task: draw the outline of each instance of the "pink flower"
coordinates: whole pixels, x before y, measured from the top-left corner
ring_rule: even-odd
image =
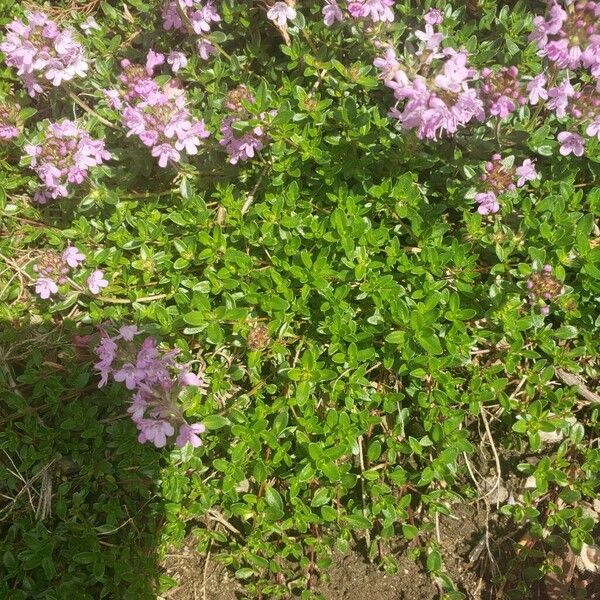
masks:
[[[509,98],[505,96],[502,96],[490,105],[490,113],[495,116],[499,116],[501,118],[505,118],[509,116],[516,108],[514,102]]]
[[[326,3],[322,10],[324,24],[328,27],[332,26],[336,21],[342,21],[344,17],[342,12],[339,6],[335,0],[326,0]]]
[[[419,30],[415,31],[415,36],[420,40],[425,43],[426,49],[433,52],[437,51],[444,37],[443,33],[435,32],[432,25],[426,23],[425,28],[425,32]]]
[[[361,0],[363,7],[363,17],[369,17],[374,23],[381,22],[393,22],[394,18],[394,14],[391,8],[394,4],[394,0]]]
[[[115,371],[113,376],[116,382],[125,382],[127,389],[132,390],[137,386],[137,384],[143,380],[145,376],[145,371],[137,367],[131,363],[125,363],[119,370]]]
[[[40,277],[35,283],[35,292],[43,299],[48,299],[52,295],[58,292],[58,287],[56,283],[50,279],[45,277]]]
[[[84,130],[79,128],[76,123],[68,120],[48,124],[43,134],[43,139],[38,145],[26,144],[24,150],[31,158],[31,168],[36,171],[43,185],[38,190],[35,197],[40,201],[45,202],[50,198],[64,197],[68,195],[67,183],[78,184],[87,179],[89,170],[93,167],[111,158],[110,154],[105,148],[103,141],[94,139]]]
[[[356,1],[348,3],[348,11],[353,18],[356,19],[362,18],[366,15],[366,11],[364,5],[360,2]]]
[[[30,96],[34,96],[42,92],[48,80],[56,86],[77,76],[85,76],[88,66],[82,47],[74,38],[72,29],[60,30],[57,24],[41,12],[26,12],[26,22],[17,19],[8,24],[6,37],[0,45],[0,49],[6,56],[6,63],[10,66],[16,68]]]
[[[441,10],[434,8],[432,8],[425,14],[424,19],[427,24],[434,25],[442,24],[444,16]]]
[[[103,271],[99,270],[95,270],[87,279],[87,285],[89,289],[92,294],[99,294],[102,288],[108,287],[108,280],[104,279],[104,275]]]
[[[62,258],[66,264],[72,268],[76,268],[85,261],[85,255],[80,252],[75,246],[69,246],[63,251]]]
[[[198,53],[200,57],[204,60],[209,60],[210,56],[216,53],[217,51],[214,45],[207,40],[203,38],[197,41],[197,45]]]
[[[176,440],[176,444],[182,449],[188,442],[195,448],[202,445],[202,441],[198,434],[205,433],[205,426],[201,423],[189,424],[180,425],[179,434]]]
[[[579,134],[563,131],[558,134],[557,138],[561,145],[559,151],[561,155],[566,156],[572,153],[577,157],[581,157],[584,153],[584,139]]]
[[[565,116],[569,102],[569,98],[575,95],[575,90],[571,85],[569,80],[565,79],[560,85],[552,88],[548,92],[549,100],[547,104],[548,108],[555,111],[557,117],[561,118]]]
[[[146,67],[146,71],[149,76],[152,76],[154,71],[156,67],[161,65],[165,63],[165,58],[164,54],[156,53],[150,49],[147,54]]]
[[[544,100],[548,99],[548,93],[544,86],[545,86],[546,82],[546,78],[544,74],[541,74],[534,77],[527,85],[527,90],[529,93],[529,101],[532,105],[536,105],[540,99]]]
[[[182,385],[200,387],[204,386],[204,381],[202,377],[191,372],[185,372],[180,375],[179,380]]]
[[[186,56],[181,52],[173,51],[168,54],[167,60],[168,64],[170,64],[172,69],[174,73],[178,72],[181,68],[185,68],[188,62]]]
[[[478,211],[481,215],[486,215],[498,212],[500,207],[496,196],[493,192],[489,191],[475,194],[475,201],[479,204]]]
[[[152,156],[160,158],[159,159],[158,163],[160,167],[166,167],[169,160],[176,162],[180,161],[180,153],[174,148],[170,145],[165,143],[158,146],[155,146],[152,150]]]
[[[458,52],[449,58],[444,65],[443,72],[435,77],[435,84],[439,87],[445,90],[457,93],[461,91],[467,80],[474,75],[474,71],[466,67],[467,61],[467,55],[463,52]]]
[[[136,423],[140,431],[138,438],[141,444],[147,441],[151,442],[158,448],[163,448],[166,444],[166,438],[174,434],[174,428],[168,421],[151,419],[142,419]]]
[[[518,177],[517,187],[521,187],[528,181],[532,181],[538,178],[538,174],[535,168],[533,161],[527,158],[520,167],[516,168],[515,172]]]
[[[135,335],[137,335],[142,332],[140,332],[136,325],[124,325],[119,328],[119,335],[126,341],[132,341]]]
[[[267,18],[274,22],[278,27],[283,28],[287,26],[287,21],[295,18],[297,13],[295,9],[284,2],[278,1],[267,11]]]
[[[591,124],[590,123],[586,129],[586,134],[589,136],[596,136],[600,142],[600,114],[598,117],[597,115],[595,119]]]
[[[400,64],[396,58],[396,54],[393,48],[387,47],[383,57],[376,57],[373,62],[373,65],[378,69],[382,71],[381,76],[384,80],[392,79],[396,73],[400,68]]]

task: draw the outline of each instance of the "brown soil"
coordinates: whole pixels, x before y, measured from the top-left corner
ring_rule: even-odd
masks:
[[[376,568],[376,566],[365,563],[363,557],[356,552],[351,552],[345,555],[335,555],[333,563],[326,575],[330,582],[319,585],[318,590],[327,600],[365,600],[369,599],[386,600],[431,600],[437,596],[437,590],[419,564],[404,557],[399,558],[399,572],[394,575],[389,575]]]
[[[397,557],[399,571],[395,574],[386,574],[375,565],[367,563],[359,551],[351,551],[346,554],[334,553],[332,564],[317,586],[317,590],[327,600],[365,600],[373,598],[379,600],[432,600],[440,595],[438,590],[420,563],[411,560],[404,554]],[[219,562],[211,558],[206,566],[205,557],[196,551],[193,537],[189,536],[183,548],[175,549],[164,558],[162,565],[164,573],[178,581],[179,586],[162,595],[163,600],[237,600],[245,597],[242,587]],[[453,580],[461,582],[464,591],[472,591],[482,587],[476,574],[468,565],[466,557],[480,536],[481,520],[474,507],[460,506],[453,512],[455,518],[443,517],[440,521],[441,545],[446,567]],[[483,600],[485,596],[467,595],[471,600]]]
[[[473,558],[473,550],[484,539],[486,520],[489,528],[490,547],[501,571],[510,562],[510,542],[499,547],[495,542],[507,537],[494,517],[487,521],[484,509],[476,504],[458,504],[453,506],[451,516],[442,516],[439,520],[439,532],[440,548],[446,572],[468,600],[497,600],[507,597],[504,590],[498,589],[491,584],[492,568],[484,545],[479,555]],[[440,597],[440,592],[420,562],[411,561],[404,552],[396,556],[399,568],[396,574],[386,574],[375,565],[367,563],[361,553],[354,549],[346,554],[335,553],[331,567],[323,575],[314,590],[328,600],[431,600]],[[158,600],[244,600],[249,598],[241,584],[215,558],[207,558],[196,551],[194,539],[191,535],[182,548],[173,549],[162,561],[163,572],[179,582],[178,586],[159,596]],[[563,600],[570,598],[600,600],[598,575],[591,575],[584,579],[578,573],[569,586],[557,586],[549,577],[532,596],[540,600]],[[565,577],[558,577],[558,584]]]
[[[238,600],[243,589],[223,565],[214,559],[209,559],[206,563],[206,556],[196,552],[194,537],[189,535],[183,547],[174,549],[162,560],[162,567],[165,574],[179,582],[178,586],[159,596],[157,600]]]
[[[466,594],[469,600],[490,600],[495,597],[489,589],[489,575],[485,572],[486,566],[486,549],[471,563],[469,559],[473,551],[484,538],[486,518],[485,513],[479,510],[476,504],[460,504],[452,507],[452,516],[441,516],[439,524],[441,553],[446,571],[462,592]],[[483,570],[483,574],[479,576],[478,569]]]

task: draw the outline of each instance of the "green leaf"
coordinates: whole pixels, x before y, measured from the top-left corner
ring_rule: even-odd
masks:
[[[427,558],[427,570],[431,573],[436,573],[441,570],[442,565],[442,561],[440,553],[437,549],[433,549],[429,554]]]
[[[345,517],[345,518],[350,527],[357,529],[372,529],[372,524],[370,520],[364,516],[358,513],[354,513]]]
[[[226,418],[222,416],[218,415],[209,415],[202,418],[201,421],[203,423],[207,430],[216,430],[224,427],[230,425],[230,421]]]
[[[282,515],[283,515],[283,501],[281,496],[277,490],[271,486],[267,486],[265,490],[265,499],[268,505],[276,511]]]

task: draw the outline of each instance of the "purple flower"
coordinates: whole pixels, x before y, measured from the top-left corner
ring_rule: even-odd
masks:
[[[514,111],[516,107],[513,101],[509,98],[505,96],[500,96],[496,101],[491,104],[490,109],[490,113],[495,116],[499,116],[501,118],[505,118],[509,116]]]
[[[145,392],[142,390],[138,390],[134,395],[130,406],[127,411],[131,416],[131,418],[136,424],[143,420],[146,411],[148,407],[148,402],[146,401]]]
[[[181,81],[173,79],[161,84],[146,73],[140,72],[140,67],[126,60],[122,62],[123,71],[119,79],[127,87],[120,95],[117,91],[119,101],[116,105],[111,94],[111,104],[120,110],[123,123],[127,129],[127,136],[136,135],[142,143],[151,149],[151,154],[158,159],[159,166],[165,168],[170,161],[177,162],[181,159],[181,152],[185,151],[189,155],[197,154],[202,139],[210,135],[202,120],[196,120],[188,109],[184,90]],[[170,54],[167,60],[180,67],[185,59],[183,54],[175,52]],[[157,63],[156,54],[149,53],[150,72]]]
[[[41,277],[36,280],[35,285],[35,293],[39,295],[41,299],[48,299],[52,295],[58,292],[58,287],[56,283],[50,279],[46,277]]]
[[[532,181],[538,178],[538,174],[535,168],[533,161],[527,158],[520,167],[516,168],[515,172],[518,177],[517,187],[521,187],[528,181]]]
[[[139,368],[131,363],[125,363],[120,369],[114,372],[113,376],[116,382],[125,382],[127,389],[132,390],[144,379],[145,375],[144,370]]]
[[[393,12],[391,8],[394,4],[394,0],[360,0],[363,6],[363,13],[361,16],[365,18],[369,17],[374,23],[381,22],[393,22],[394,18]]]
[[[363,3],[358,1],[348,3],[348,11],[354,19],[358,19],[364,17],[366,13],[365,7]]]
[[[18,115],[20,107],[17,103],[0,102],[0,141],[9,141],[20,136],[20,126],[17,126],[18,122]]]
[[[55,22],[50,20],[43,12],[26,12],[27,22],[16,19],[8,24],[5,40],[0,44],[0,50],[5,53],[7,65],[16,68],[26,87],[29,95],[34,96],[43,91],[46,79],[56,86],[77,76],[85,76],[88,66],[82,47],[74,38],[74,33],[71,29],[60,30]]]
[[[540,99],[544,100],[548,99],[548,93],[544,86],[545,86],[546,82],[546,78],[544,74],[541,74],[534,77],[527,85],[527,90],[529,94],[529,101],[532,105],[536,105]]]
[[[586,129],[586,134],[589,136],[596,136],[600,142],[600,115],[595,117],[594,122],[590,123]]]
[[[136,325],[124,325],[119,328],[119,333],[120,337],[126,341],[133,341],[135,335],[137,335],[141,333],[139,329],[138,329]]]
[[[498,212],[500,207],[496,196],[494,192],[490,191],[486,192],[480,192],[475,195],[475,200],[479,205],[478,210],[479,214],[486,215]]]
[[[267,11],[267,18],[274,22],[278,27],[283,28],[287,26],[287,21],[295,19],[297,12],[293,7],[282,1],[278,1]]]
[[[132,350],[135,335],[140,333],[135,325],[121,325],[118,336],[110,337],[103,329],[101,343],[94,349],[100,360],[95,366],[101,377],[99,387],[105,385],[111,375],[116,382],[123,383],[126,388],[134,392],[129,406],[127,410],[140,433],[137,439],[142,443],[149,441],[159,448],[165,446],[168,438],[178,429],[177,444],[182,447],[189,442],[194,447],[201,445],[200,434],[206,430],[202,423],[186,424],[182,408],[178,405],[178,398],[185,385],[205,386],[202,376],[191,373],[187,364],[178,364],[176,358],[178,351],[161,351],[153,337],[146,337],[141,344],[134,363],[130,358],[136,354]]]
[[[600,2],[590,1],[567,2],[568,8],[566,12],[556,1],[551,4],[548,19],[538,16],[534,18],[534,31],[529,38],[537,43],[539,55],[545,56],[560,68],[574,70],[581,66],[591,69],[593,75],[597,60],[595,53],[594,46],[598,44],[598,37],[600,33]]]
[[[335,0],[326,0],[325,6],[322,9],[323,18],[324,24],[328,27],[332,26],[336,21],[342,22],[344,17],[339,6]]]
[[[215,47],[211,42],[203,38],[197,41],[197,48],[199,56],[204,60],[209,60],[210,56],[216,53],[217,51]]]
[[[165,60],[165,56],[161,53],[157,53],[150,49],[147,54],[146,65],[146,71],[149,76],[152,76],[156,67],[164,64]]]
[[[174,73],[178,72],[181,68],[185,68],[188,62],[186,56],[181,52],[173,51],[168,54],[167,60],[168,64],[170,64],[172,69]]]
[[[86,257],[74,246],[69,246],[63,251],[62,258],[66,264],[73,268],[77,268],[80,264],[84,262]]]
[[[383,57],[376,57],[373,62],[373,65],[380,70],[382,79],[387,80],[392,80],[400,70],[400,64],[396,58],[396,54],[393,48],[387,47]]]
[[[419,30],[415,31],[415,36],[420,40],[425,43],[425,48],[432,52],[436,52],[438,49],[444,37],[443,33],[435,32],[432,25],[426,23],[424,32]]]
[[[159,166],[165,168],[169,160],[177,163],[180,159],[180,153],[174,148],[170,145],[166,143],[156,146],[152,150],[152,156],[160,158],[158,162]]]
[[[434,25],[442,24],[444,16],[441,10],[434,8],[432,8],[425,14],[424,19],[427,24]]]
[[[443,68],[443,72],[435,77],[435,84],[444,90],[456,93],[460,92],[464,87],[468,79],[473,78],[474,71],[466,66],[467,62],[467,55],[463,52],[458,52],[448,59]]]
[[[166,444],[166,438],[174,434],[174,428],[168,421],[156,419],[142,419],[136,423],[140,431],[138,438],[141,444],[147,441],[151,442],[158,448],[163,448]]]
[[[106,367],[110,367],[114,361],[118,347],[114,340],[109,337],[103,337],[98,345],[95,349],[96,353],[101,360],[101,364]]]
[[[181,374],[179,380],[182,385],[188,386],[201,387],[204,385],[204,381],[202,377],[193,373],[188,371]]]
[[[99,270],[95,270],[87,279],[87,285],[89,289],[92,294],[99,294],[102,288],[108,287],[108,280],[104,279],[104,275],[103,271]]]
[[[205,426],[201,423],[195,423],[190,425],[186,424],[182,425],[179,430],[179,434],[176,440],[176,444],[182,449],[188,442],[195,448],[202,445],[202,441],[198,434],[205,433]]]
[[[26,153],[31,157],[31,168],[36,171],[43,184],[36,195],[37,199],[44,202],[51,198],[64,197],[68,195],[67,183],[79,184],[87,179],[89,169],[102,163],[111,158],[110,153],[106,151],[103,140],[94,140],[85,130],[79,128],[76,123],[68,120],[49,124],[45,130],[43,139],[39,145],[26,144],[24,148]]]
[[[555,111],[557,117],[561,118],[565,116],[569,102],[569,98],[575,95],[575,90],[571,85],[569,79],[567,78],[558,86],[551,88],[548,92],[549,100],[547,104],[548,108]]]
[[[566,156],[572,153],[577,157],[581,157],[584,153],[584,139],[579,134],[563,131],[558,134],[557,138],[561,145],[559,151],[561,155]]]
[[[194,31],[199,35],[205,34],[209,32],[211,28],[211,23],[221,21],[220,16],[217,12],[213,4],[209,1],[204,6],[199,2],[192,2],[193,7],[188,9],[188,14]]]

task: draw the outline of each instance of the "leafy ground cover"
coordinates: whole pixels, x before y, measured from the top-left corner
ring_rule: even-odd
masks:
[[[272,3],[190,0],[75,1],[23,6],[0,0],[0,214],[0,382],[1,597],[12,598],[129,598],[176,597],[181,569],[168,557],[198,555],[198,588],[206,591],[207,566],[219,564],[241,598],[342,598],[345,572],[364,571],[368,589],[388,590],[370,582],[373,573],[390,578],[389,598],[416,593],[443,598],[586,598],[598,593],[599,347],[600,240],[600,2],[472,2],[462,4],[383,0]],[[395,586],[415,564],[410,589]],[[342,556],[359,557],[373,566],[361,567]]]

